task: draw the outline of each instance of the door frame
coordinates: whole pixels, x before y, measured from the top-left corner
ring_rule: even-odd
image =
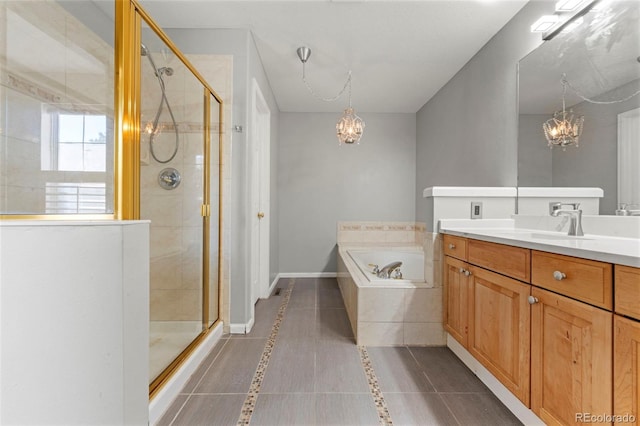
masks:
[[[249,201],[248,205],[250,222],[249,229],[250,239],[249,258],[249,296],[251,308],[251,317],[254,318],[253,306],[259,298],[269,298],[269,284],[270,217],[270,127],[271,112],[258,83],[254,77],[251,84],[250,111],[250,122],[248,164],[249,168]],[[258,212],[264,213],[264,217],[258,218]],[[258,166],[259,170],[254,170],[254,163]]]

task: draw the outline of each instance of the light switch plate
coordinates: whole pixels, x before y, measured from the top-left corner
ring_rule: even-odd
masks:
[[[471,202],[471,219],[481,219],[482,217],[482,202]]]

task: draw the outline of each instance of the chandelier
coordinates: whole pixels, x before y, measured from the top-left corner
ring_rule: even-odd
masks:
[[[348,108],[345,109],[342,116],[336,124],[336,134],[340,145],[345,144],[358,144],[362,136],[365,125],[364,121],[356,114],[351,103],[351,82],[352,74],[350,70],[347,79],[343,87],[339,93],[332,98],[324,98],[317,95],[306,80],[305,65],[310,56],[311,52],[310,48],[302,46],[297,49],[297,54],[302,63],[302,79],[310,93],[316,98],[326,102],[332,102],[339,99],[348,87]]]
[[[584,116],[580,115],[575,115],[571,109],[568,111],[566,110],[565,99],[568,82],[563,74],[562,82],[563,86],[562,103],[562,110],[554,112],[553,117],[545,122],[543,126],[544,133],[549,147],[560,146],[564,151],[569,146],[579,147],[579,138],[582,133],[584,120]]]

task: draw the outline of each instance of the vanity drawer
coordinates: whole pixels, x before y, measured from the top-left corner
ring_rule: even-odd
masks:
[[[444,245],[444,254],[450,256],[463,260],[467,261],[467,244],[468,240],[466,238],[445,234],[443,243]]]
[[[533,250],[532,255],[532,264],[531,268],[532,284],[548,289],[561,294],[608,310],[612,310],[613,293],[612,288],[612,265],[607,263],[548,253]]]
[[[522,248],[476,240],[468,240],[468,262],[470,263],[490,270],[528,283],[530,282],[530,250]]]
[[[615,265],[615,311],[620,314],[628,316],[640,320],[640,268],[629,267],[620,265]]]

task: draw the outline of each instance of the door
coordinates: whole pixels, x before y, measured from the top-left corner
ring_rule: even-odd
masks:
[[[629,424],[634,425],[640,424],[638,420],[640,413],[640,321],[636,321],[615,315],[614,320],[614,406],[613,414],[627,416]]]
[[[528,301],[531,285],[476,267],[470,266],[470,301],[471,309],[469,315],[469,351],[515,395],[526,405],[529,406],[530,350],[530,310]]]
[[[465,347],[468,347],[468,279],[465,273],[468,267],[466,263],[448,256],[445,256],[444,284],[444,298],[445,302],[444,317],[444,327],[447,332]]]
[[[537,299],[531,310],[531,408],[544,422],[551,425],[560,424],[583,424],[578,416],[590,413],[612,414],[612,313],[533,286],[531,295]]]
[[[640,107],[618,115],[618,204],[630,204],[630,209],[636,209],[640,208],[640,171],[638,167],[640,160],[640,147],[637,142],[640,138]]]
[[[270,190],[270,110],[255,78],[252,82],[250,148],[249,156],[250,172],[250,209],[249,214],[251,226],[250,237],[250,299],[252,308],[259,298],[269,297],[269,237],[270,219],[269,214]]]

